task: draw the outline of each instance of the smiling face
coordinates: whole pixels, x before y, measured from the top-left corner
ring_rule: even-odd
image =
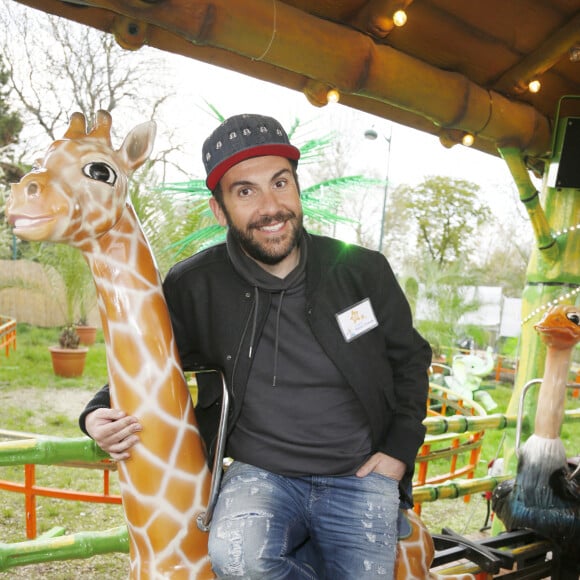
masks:
[[[85,251],[103,234],[110,231],[118,222],[126,206],[127,186],[128,177],[147,160],[152,148],[155,134],[155,125],[152,121],[143,123],[131,130],[118,150],[112,150],[110,134],[112,120],[109,112],[102,110],[97,112],[94,127],[87,133],[85,116],[78,112],[72,114],[69,126],[63,138],[52,143],[44,157],[36,163],[34,169],[11,187],[11,193],[6,206],[6,215],[15,235],[25,240],[63,242],[77,247]]]
[[[126,191],[126,178],[118,168],[114,158],[106,149],[106,144],[88,138],[72,140],[63,139],[52,144],[44,158],[38,161],[32,171],[23,177],[20,183],[12,184],[10,197],[7,204],[8,221],[13,225],[15,235],[25,240],[64,242],[80,247],[88,238],[95,238],[112,227],[117,222],[124,207],[125,195],[117,195],[117,190]]]
[[[299,258],[298,242],[302,233],[303,216],[298,185],[290,161],[284,157],[272,156],[264,156],[247,159],[239,163],[226,172],[220,182],[222,193],[222,203],[218,202],[214,197],[210,198],[210,206],[220,225],[227,226],[246,254],[256,261],[267,271],[276,276],[283,278],[297,265]]]

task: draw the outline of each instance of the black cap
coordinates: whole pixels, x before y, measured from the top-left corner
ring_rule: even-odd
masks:
[[[207,173],[206,184],[209,189],[213,191],[224,174],[232,167],[238,163],[249,158],[268,155],[280,156],[297,161],[300,157],[300,150],[290,144],[287,134],[278,121],[271,117],[254,114],[241,114],[225,120],[205,141],[202,148],[203,162]]]

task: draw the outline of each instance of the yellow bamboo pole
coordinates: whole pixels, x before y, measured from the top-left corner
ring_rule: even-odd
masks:
[[[450,433],[461,433],[479,431],[489,429],[494,429],[499,430],[511,428],[515,428],[516,424],[517,416],[513,415],[493,414],[495,415],[477,416],[469,416],[455,415],[447,417],[428,417],[423,422],[427,430],[427,435],[438,435]]]
[[[525,164],[520,150],[513,148],[499,148],[500,154],[508,166],[518,190],[521,202],[523,203],[530,218],[531,223],[535,236],[537,248],[542,254],[542,259],[549,263],[555,263],[559,255],[558,247],[552,231],[547,221],[546,216],[540,203],[540,194],[533,184],[527,168]]]
[[[507,476],[502,476],[500,477],[488,477],[466,480],[456,480],[435,485],[424,485],[413,489],[413,500],[417,503],[421,503],[432,502],[443,499],[454,499],[475,493],[487,491],[492,491],[500,483],[510,478]]]

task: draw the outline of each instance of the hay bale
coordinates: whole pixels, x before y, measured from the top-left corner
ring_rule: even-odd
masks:
[[[54,327],[66,324],[63,284],[58,280],[50,280],[41,264],[26,260],[0,260],[0,312],[4,315],[14,318],[20,323],[25,323],[42,327]]]

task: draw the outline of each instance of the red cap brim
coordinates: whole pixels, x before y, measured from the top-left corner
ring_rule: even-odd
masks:
[[[225,173],[235,165],[247,159],[262,156],[278,156],[297,161],[300,157],[300,151],[296,147],[286,144],[265,144],[250,147],[237,152],[216,165],[208,175],[206,180],[206,184],[209,190],[213,191]]]

